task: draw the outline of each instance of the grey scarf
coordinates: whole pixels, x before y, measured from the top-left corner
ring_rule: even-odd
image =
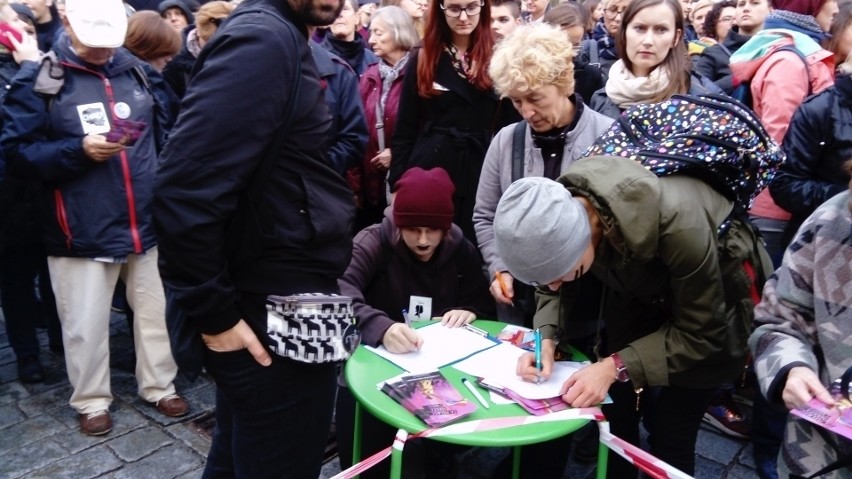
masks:
[[[379,73],[382,80],[382,89],[380,99],[380,104],[382,112],[384,112],[386,101],[392,85],[394,81],[398,78],[400,73],[404,68],[409,58],[409,53],[407,52],[394,66],[390,66],[383,61],[379,61]]]

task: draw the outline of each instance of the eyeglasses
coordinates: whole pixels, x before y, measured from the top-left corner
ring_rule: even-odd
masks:
[[[616,6],[612,6],[605,9],[604,13],[607,18],[612,19],[616,18],[618,15],[622,15],[626,8],[625,6],[620,8]]]
[[[445,16],[452,18],[456,18],[460,17],[463,11],[468,17],[475,16],[479,14],[484,3],[485,2],[479,2],[481,3],[469,5],[464,8],[454,5],[447,7],[446,8],[443,4],[439,6],[444,12]]]
[[[723,23],[731,23],[734,21],[734,17],[732,16],[727,16],[719,19],[718,22]]]

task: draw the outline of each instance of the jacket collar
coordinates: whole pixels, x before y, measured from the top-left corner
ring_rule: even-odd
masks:
[[[61,32],[53,48],[61,61],[70,63],[80,67],[82,69],[102,74],[108,77],[119,74],[131,69],[136,66],[143,62],[123,48],[116,48],[113,57],[107,64],[99,66],[91,65],[80,59],[71,47],[71,39],[65,32]]]

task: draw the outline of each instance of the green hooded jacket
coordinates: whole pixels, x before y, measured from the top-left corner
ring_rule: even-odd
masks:
[[[606,327],[609,352],[619,352],[635,387],[675,385],[696,388],[711,388],[734,379],[745,365],[746,343],[751,327],[755,295],[771,272],[771,263],[753,227],[736,220],[722,239],[718,239],[718,227],[729,217],[733,204],[703,181],[686,175],[676,175],[659,178],[637,162],[619,157],[592,157],[573,163],[559,180],[572,194],[588,198],[598,211],[604,226],[604,237],[596,250],[591,272],[604,283],[604,293],[601,320]],[[571,283],[566,283],[561,292],[537,291],[538,307],[534,322],[537,327],[558,324],[564,331],[571,308]],[[755,274],[749,276],[743,266],[744,260],[753,265]]]

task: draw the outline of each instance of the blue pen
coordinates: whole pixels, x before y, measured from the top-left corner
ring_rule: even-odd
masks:
[[[410,326],[410,317],[409,317],[407,309],[402,309],[402,315],[407,326]]]
[[[534,334],[534,346],[535,362],[535,366],[539,374],[537,382],[541,380],[540,374],[542,370],[541,355],[542,344],[541,343],[541,333],[540,329],[535,329]]]

